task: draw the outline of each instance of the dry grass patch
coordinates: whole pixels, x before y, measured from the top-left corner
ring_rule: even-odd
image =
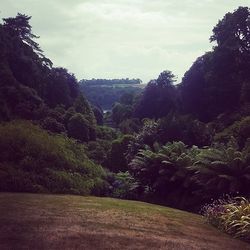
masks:
[[[246,243],[233,239],[205,223],[205,220],[200,216],[182,211],[140,202],[120,200],[107,198],[86,197],[66,195],[50,195],[28,194],[2,193],[0,196],[0,249],[174,249],[178,250],[185,249],[228,249],[250,249],[250,246]]]

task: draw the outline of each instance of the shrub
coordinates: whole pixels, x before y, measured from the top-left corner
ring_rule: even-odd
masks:
[[[132,139],[128,145],[128,146],[126,154],[126,158],[128,162],[131,162],[132,160],[136,155],[139,151],[141,149],[145,149],[146,147],[150,147],[152,148],[158,137],[157,132],[157,123],[153,120],[148,119],[144,119],[143,122],[143,126],[139,132],[135,135],[133,141]]]
[[[207,219],[209,223],[234,236],[235,237],[250,241],[250,201],[242,197],[238,197],[233,199],[225,200],[220,200],[216,201],[212,204],[205,206],[203,212]]]
[[[112,143],[111,150],[109,154],[107,165],[108,169],[109,169],[114,172],[125,171],[128,169],[127,162],[125,155],[126,150],[127,151],[129,143],[134,139],[134,137],[130,135],[125,135],[120,138],[113,141]]]
[[[62,133],[66,131],[64,125],[56,120],[55,118],[50,117],[46,117],[42,123],[43,124],[41,124],[43,128],[54,133]]]
[[[119,128],[122,133],[127,134],[131,134],[138,133],[140,129],[142,126],[141,121],[138,119],[134,118],[132,119],[127,119],[123,121],[119,124]]]
[[[129,199],[136,199],[138,194],[138,189],[139,185],[138,183],[132,175],[127,171],[126,172],[112,173],[110,172],[107,179],[109,183],[110,186],[108,195],[116,198]]]
[[[96,163],[103,165],[106,160],[107,162],[107,158],[110,151],[112,142],[111,142],[107,140],[103,140],[97,139],[96,141],[92,141],[87,144],[87,149],[86,153],[88,157]]]
[[[246,196],[250,194],[249,190],[250,178],[250,155],[247,147],[241,151],[239,149],[237,144],[233,138],[227,145],[221,144],[217,144],[212,147],[208,148],[202,149],[198,157],[198,159],[195,163],[191,168],[194,172],[193,178],[198,185],[200,185],[200,193],[201,197],[209,199],[214,197],[214,199],[226,194]]]
[[[168,142],[181,141],[190,146],[194,145],[199,146],[206,146],[211,144],[211,142],[213,131],[205,123],[198,121],[200,120],[195,119],[190,115],[169,114],[168,116],[158,120],[157,124],[158,137],[158,141],[164,144]]]
[[[69,136],[79,140],[83,142],[88,141],[89,141],[91,137],[91,132],[90,134],[91,127],[89,121],[86,119],[85,119],[83,115],[79,113],[77,113],[71,117],[68,123],[68,132]]]
[[[103,113],[102,109],[95,106],[92,107],[92,108],[96,121],[98,125],[103,125],[103,121],[104,117],[103,118]]]
[[[61,135],[52,135],[38,127],[26,121],[16,121],[0,125],[0,191],[13,191],[46,192],[69,193],[89,194],[99,189],[100,184],[103,180],[105,175],[103,169],[89,160],[85,153],[84,147],[73,140]]]
[[[245,117],[240,120],[236,121],[230,126],[226,128],[222,131],[218,133],[214,136],[214,140],[218,142],[222,142],[226,143],[226,142],[230,141],[230,140],[232,136],[235,137],[238,143],[241,148],[244,147],[245,144],[247,140],[250,136],[250,116],[246,116],[248,117]]]
[[[97,135],[96,133],[97,138],[104,140],[108,140],[111,141],[117,139],[118,136],[116,130],[110,127],[106,126],[97,126],[97,132],[96,130]]]
[[[129,164],[130,169],[139,182],[141,187],[144,191],[145,195],[150,197],[148,199],[172,206],[189,209],[197,203],[194,199],[193,193],[196,188],[196,183],[192,180],[193,171],[191,171],[189,167],[195,162],[200,151],[197,147],[188,148],[183,142],[173,142],[162,146],[155,144],[153,149],[148,148],[143,150],[141,149]]]

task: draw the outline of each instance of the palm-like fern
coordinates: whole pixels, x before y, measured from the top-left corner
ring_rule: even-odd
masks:
[[[131,161],[130,166],[136,176],[141,182],[144,185],[148,186],[152,192],[157,193],[162,196],[163,195],[169,195],[170,192],[182,191],[188,189],[192,184],[191,174],[190,167],[197,158],[199,151],[198,147],[188,148],[183,142],[176,142],[172,143],[169,143],[159,148],[157,146],[153,151],[152,149],[140,150],[136,157]]]
[[[205,149],[203,149],[199,155],[199,159],[190,169],[196,171],[193,178],[202,188],[202,193],[206,192],[206,194],[217,196],[228,193],[235,194],[237,193],[244,194],[250,193],[248,189],[250,184],[250,159],[246,150],[242,152],[238,151],[237,145],[235,143],[231,143],[227,145],[217,145],[216,147]]]
[[[165,174],[169,177],[172,182],[179,180],[183,180],[185,179],[187,180],[183,183],[186,188],[189,181],[190,180],[186,177],[190,174],[190,170],[189,168],[197,158],[199,151],[197,147],[187,148],[187,146],[182,142],[176,142],[172,143],[168,143],[167,145],[163,146],[158,155],[160,156],[162,160],[162,164],[163,164],[160,171],[160,174],[165,175]]]
[[[140,149],[136,156],[131,162],[129,165],[136,177],[140,180],[143,185],[151,187],[153,186],[153,184],[157,178],[158,173],[160,164],[161,164],[161,160],[159,159],[158,154],[149,149]]]

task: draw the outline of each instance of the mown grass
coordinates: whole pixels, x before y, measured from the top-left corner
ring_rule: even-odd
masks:
[[[67,195],[60,195],[0,193],[0,249],[179,249],[250,249],[250,245],[235,239],[229,237],[206,223],[203,217],[190,213],[178,210],[141,202],[121,200],[109,198],[86,197]]]

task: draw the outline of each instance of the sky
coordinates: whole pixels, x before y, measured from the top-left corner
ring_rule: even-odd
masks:
[[[250,6],[250,0],[0,0],[0,18],[13,17],[19,12],[33,17],[30,22],[34,34],[41,37],[37,41],[47,57],[51,59],[55,66],[66,67],[70,72],[75,74],[78,79],[104,78],[108,79],[115,78],[141,78],[145,84],[152,79],[156,79],[163,70],[171,70],[178,78],[178,83],[196,59],[207,51],[211,50],[214,45],[208,41],[212,33],[212,29],[227,12],[231,12],[241,6]]]

